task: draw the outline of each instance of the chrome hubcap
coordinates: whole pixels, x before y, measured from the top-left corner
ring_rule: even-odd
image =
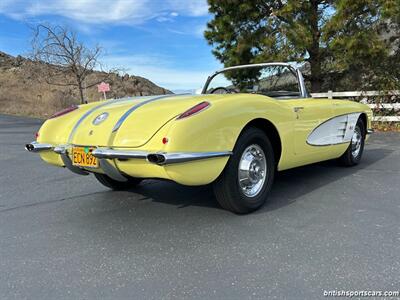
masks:
[[[360,128],[357,126],[356,125],[351,141],[351,149],[352,155],[354,158],[358,156],[360,152],[361,148],[362,140],[362,136]]]
[[[247,147],[244,151],[241,157],[239,165],[238,179],[240,187],[243,193],[248,197],[255,197],[261,191],[264,184],[267,173],[267,168],[265,156],[264,152],[259,145],[254,144]]]

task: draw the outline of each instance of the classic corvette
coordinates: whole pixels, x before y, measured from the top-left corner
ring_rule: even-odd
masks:
[[[222,207],[236,213],[248,213],[257,209],[264,204],[271,189],[275,172],[330,159],[337,159],[346,166],[358,165],[363,153],[364,143],[371,130],[372,109],[363,104],[345,100],[313,99],[307,93],[303,77],[298,68],[286,63],[264,63],[260,64],[243,65],[222,69],[208,78],[200,95],[164,95],[115,99],[71,107],[55,114],[44,123],[37,134],[37,141],[26,145],[27,151],[38,152],[44,161],[55,166],[64,167],[79,175],[94,174],[100,183],[112,189],[122,189],[133,188],[146,178],[168,179],[184,185],[204,185],[212,183],[216,198]]]

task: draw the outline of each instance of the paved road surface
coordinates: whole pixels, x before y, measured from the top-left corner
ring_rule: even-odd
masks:
[[[275,297],[316,299],[323,297],[323,290],[343,289],[348,290],[398,290],[400,279],[400,134],[375,134],[367,145],[362,164],[353,168],[342,168],[331,162],[327,162],[283,172],[277,176],[269,204],[251,215],[238,216],[220,209],[216,204],[210,187],[183,187],[170,182],[147,181],[136,191],[112,192],[97,183],[93,176],[84,177],[44,164],[37,155],[23,151],[23,143],[31,141],[41,122],[33,119],[0,115],[0,299],[92,299],[105,298],[112,299],[129,298],[133,299],[190,298],[202,299],[217,298],[241,299]]]

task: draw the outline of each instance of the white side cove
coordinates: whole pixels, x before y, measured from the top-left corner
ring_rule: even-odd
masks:
[[[353,113],[349,114],[338,116],[328,120],[321,124],[313,130],[307,139],[307,143],[311,145],[320,146],[337,144],[349,142],[351,141],[357,121],[361,113]]]

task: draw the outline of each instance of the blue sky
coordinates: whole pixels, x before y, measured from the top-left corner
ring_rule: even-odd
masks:
[[[104,49],[104,54],[101,59],[102,63],[109,68],[117,67],[126,69],[127,73],[144,77],[162,86],[172,90],[200,88],[209,74],[222,66],[211,54],[211,48],[204,39],[203,32],[207,22],[211,17],[208,13],[206,0],[44,0],[0,0],[0,50],[13,55],[26,55],[29,51],[31,34],[29,26],[42,22],[65,25],[76,31],[80,39],[89,45],[100,44]]]

